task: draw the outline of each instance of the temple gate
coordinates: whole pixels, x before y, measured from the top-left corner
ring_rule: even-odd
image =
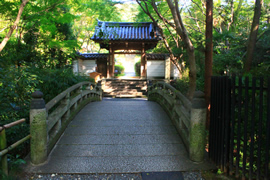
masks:
[[[114,78],[114,64],[115,66],[114,57],[115,54],[139,54],[141,57],[141,74],[140,78],[143,79],[155,78],[162,79],[170,79],[178,76],[178,71],[170,61],[168,54],[146,54],[145,52],[156,47],[157,43],[161,40],[160,34],[158,28],[151,22],[142,22],[138,23],[130,22],[105,22],[99,21],[95,29],[95,32],[91,39],[92,40],[100,44],[100,48],[106,48],[109,52],[108,54],[88,53],[80,53],[79,60],[74,62],[74,72],[79,72],[87,74],[95,71],[101,73],[103,77],[108,78]],[[146,69],[149,68],[149,71]]]

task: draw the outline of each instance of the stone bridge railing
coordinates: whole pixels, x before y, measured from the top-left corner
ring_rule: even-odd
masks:
[[[94,84],[87,82],[81,82],[69,88],[54,98],[49,102],[45,105],[43,98],[43,93],[39,91],[34,92],[32,95],[33,98],[31,103],[30,116],[31,152],[31,160],[32,164],[37,165],[42,163],[47,160],[47,156],[50,152],[59,138],[66,128],[69,123],[80,110],[87,104],[92,101],[98,101],[102,100],[102,89]]]
[[[162,82],[158,82],[148,88],[148,100],[158,102],[168,114],[175,126],[182,139],[189,154],[190,159],[196,162],[200,162],[204,160],[205,151],[206,129],[205,125],[206,117],[206,104],[204,98],[204,93],[198,91],[194,93],[194,97],[192,101],[188,99],[173,87],[166,83]]]

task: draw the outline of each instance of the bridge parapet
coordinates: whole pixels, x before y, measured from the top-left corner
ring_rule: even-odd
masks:
[[[45,105],[42,92],[37,91],[32,94],[33,99],[31,103],[30,118],[31,149],[31,162],[36,165],[46,162],[47,156],[53,148],[55,144],[66,128],[69,123],[78,112],[87,104],[92,101],[98,101],[102,100],[102,89],[96,85],[90,82],[81,82],[69,88],[58,95]]]
[[[205,124],[206,118],[206,104],[204,98],[204,92],[196,91],[192,100],[192,102],[172,86],[164,82],[158,82],[148,88],[148,100],[158,102],[168,114],[176,128],[182,139],[189,154],[190,160],[197,162],[202,162],[204,159],[205,150],[206,130]]]

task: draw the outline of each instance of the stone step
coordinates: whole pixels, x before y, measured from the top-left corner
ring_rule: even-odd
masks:
[[[119,87],[121,86],[117,87],[118,86],[110,87],[108,86],[103,89],[104,92],[109,90],[109,91],[113,90],[118,91],[145,91],[148,89],[145,87],[141,88],[137,87],[138,88],[130,87]]]
[[[129,98],[142,97],[146,97],[146,95],[135,93],[130,94],[116,93],[104,93],[104,97],[109,97],[124,98]]]
[[[139,86],[140,87],[147,86],[147,84],[133,83],[106,83],[103,85],[108,86],[128,86],[126,85],[133,86]]]
[[[140,84],[145,85],[148,83],[145,81],[131,81],[133,80],[129,81],[121,81],[115,80],[117,81],[106,81],[103,83],[108,84]]]
[[[138,96],[142,96],[145,94],[142,92],[104,92],[104,96],[111,95],[111,96],[122,95],[131,95]]]
[[[131,85],[115,85],[107,86],[107,85],[103,87],[108,88],[115,88],[130,89],[139,89],[143,88],[145,89],[148,87],[146,86]]]
[[[104,92],[109,91],[113,91],[111,90],[116,91],[128,91],[126,92],[133,91],[135,92],[140,91],[145,91],[148,89],[144,88],[133,88],[119,87],[107,87],[103,89]]]
[[[133,97],[144,97],[147,93],[147,82],[146,80],[134,79],[129,80],[125,79],[106,79],[101,82],[105,98],[106,97],[128,97],[126,98]]]

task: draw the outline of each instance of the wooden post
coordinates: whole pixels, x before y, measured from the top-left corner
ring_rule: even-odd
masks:
[[[110,70],[109,72],[110,68],[110,54],[107,58],[107,64],[106,68],[107,72],[107,78],[110,78]]]
[[[114,71],[113,73],[114,65],[114,57],[113,50],[111,46],[111,45],[110,43],[109,52],[109,56],[107,64],[107,78],[115,77],[114,76]]]
[[[168,81],[169,84],[171,72],[171,64],[170,57],[166,57],[165,62],[165,77],[166,81]]]
[[[6,147],[7,146],[6,137],[5,129],[3,129],[0,133],[0,151],[4,150]],[[5,175],[8,175],[8,167],[7,158],[7,154],[6,154],[2,156],[1,159],[1,164],[2,170]]]
[[[32,98],[30,112],[30,132],[31,136],[30,147],[31,150],[30,155],[32,164],[37,165],[44,163],[47,159],[47,140],[48,136],[47,131],[47,122],[46,120],[47,114],[45,106],[45,103],[43,99],[43,93],[39,91],[37,91],[32,94]]]
[[[146,72],[147,67],[145,66],[147,66],[146,63],[146,56],[145,52],[144,43],[142,44],[141,59],[141,70],[140,68],[141,72],[141,78],[144,79],[145,79],[147,75]]]
[[[205,79],[204,88],[205,96],[207,107],[207,119],[206,121],[207,129],[209,129],[210,121],[210,107],[211,85],[212,68],[213,60],[213,35],[212,37],[213,31],[213,0],[206,0],[206,19],[205,44]]]
[[[114,53],[113,49],[110,49],[111,53],[110,52],[111,56],[110,54],[111,58],[110,56],[111,61],[110,59],[111,65],[111,77],[114,77],[114,69],[115,71],[114,64],[115,64],[114,59]]]

